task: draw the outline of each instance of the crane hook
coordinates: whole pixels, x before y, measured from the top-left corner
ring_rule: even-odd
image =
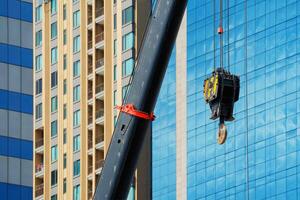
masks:
[[[220,145],[224,144],[227,138],[227,128],[224,122],[224,119],[220,119],[220,122],[219,127],[217,141],[219,145],[220,143]]]

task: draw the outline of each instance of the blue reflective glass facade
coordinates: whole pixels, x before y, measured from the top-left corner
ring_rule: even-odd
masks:
[[[228,59],[230,63],[230,71],[240,76],[241,80],[240,98],[235,107],[234,114],[236,121],[226,123],[228,128],[228,137],[225,145],[218,145],[216,139],[216,132],[218,128],[218,122],[209,119],[211,113],[208,105],[204,104],[203,93],[203,81],[213,72],[214,62],[214,26],[218,28],[219,8],[219,0],[216,6],[216,21],[214,22],[213,0],[189,0],[187,11],[187,132],[187,196],[188,200],[199,199],[300,199],[300,69],[299,65],[300,53],[300,2],[295,0],[277,0],[271,1],[263,0],[247,1],[247,22],[245,16],[245,0],[229,0],[229,42],[227,38],[227,0],[224,0],[224,49],[225,53],[224,60],[225,66],[228,70]],[[172,180],[176,179],[176,171],[168,176],[167,188],[162,180],[171,169],[163,170],[164,159],[158,159],[162,154],[164,148],[175,140],[175,123],[169,138],[163,140],[162,125],[170,123],[169,118],[165,121],[160,118],[176,108],[170,106],[166,112],[160,105],[169,101],[161,95],[157,103],[156,112],[158,119],[154,124],[153,135],[153,156],[157,155],[153,162],[153,189],[154,199],[176,199],[176,195],[168,198],[169,193],[176,192],[175,186],[171,191]],[[219,50],[218,37],[216,34],[216,67],[219,67]],[[171,158],[171,154],[167,154],[166,158]],[[244,30],[247,24],[247,32]]]
[[[153,186],[152,184],[153,192],[153,199],[175,199],[176,197],[176,129],[176,86],[175,49],[171,56],[169,64],[164,81],[163,82],[160,94],[156,105],[155,112],[157,116],[157,120],[153,123],[152,142],[153,144],[152,149],[152,166]]]
[[[28,0],[0,0],[0,191],[1,195],[0,199],[7,200],[13,199],[20,200],[28,200],[32,199],[32,161],[33,157],[32,130],[33,96],[32,70],[33,62],[32,39],[32,1]]]
[[[244,199],[248,198],[253,199],[296,199],[299,192],[300,174],[299,167],[300,159],[299,126],[300,85],[299,54],[299,25],[300,3],[295,1],[247,1],[247,23],[245,19],[244,1],[229,1],[229,34],[230,68],[232,72],[241,76],[241,88],[240,99],[236,105],[235,110],[236,120],[232,123],[227,123],[229,136],[225,145],[216,144],[216,132],[218,124],[209,120],[210,112],[209,107],[203,103],[203,91],[202,84],[204,80],[213,70],[213,1],[204,1],[190,0],[188,8],[188,30],[187,34],[188,56],[188,95],[188,153],[188,199]],[[228,41],[225,33],[225,54],[228,54]],[[224,15],[227,23],[227,9]],[[247,37],[247,48],[245,44],[245,37]],[[246,22],[248,31],[245,33]],[[225,67],[228,62],[225,58]]]

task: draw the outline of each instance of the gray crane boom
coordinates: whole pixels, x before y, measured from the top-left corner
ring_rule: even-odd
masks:
[[[115,128],[102,170],[100,178],[98,182],[94,196],[94,200],[105,200],[126,199],[129,191],[131,181],[135,171],[139,153],[141,149],[147,128],[151,122],[152,115],[151,114],[155,106],[168,63],[187,4],[187,0],[157,0],[156,8],[150,17],[137,59],[135,70],[123,105],[134,105],[130,106],[122,107]]]

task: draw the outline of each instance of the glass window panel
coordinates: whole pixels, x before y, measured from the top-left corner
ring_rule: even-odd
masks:
[[[35,18],[35,22],[38,22],[42,20],[42,12],[43,14],[42,9],[42,5],[38,5],[40,6],[36,7]]]
[[[57,121],[56,120],[52,122],[51,123],[51,137],[57,136]]]
[[[80,125],[80,110],[78,110],[74,112],[73,115],[73,127],[76,127]]]
[[[129,7],[123,10],[122,13],[122,25],[126,25],[124,24],[131,23],[133,20],[133,10],[132,6],[130,7]]]
[[[51,98],[51,112],[56,112],[57,110],[58,103],[57,100],[57,96],[55,96]]]
[[[76,160],[75,162],[74,160],[73,167],[73,176],[77,176],[80,175],[80,160]]]
[[[80,100],[80,85],[78,85],[74,87],[73,90],[73,101],[75,102]]]
[[[73,150],[74,152],[80,150],[80,135],[76,135],[78,136],[74,136],[73,141]]]
[[[80,60],[76,61],[73,63],[73,77],[76,77],[80,75]]]
[[[80,26],[80,11],[78,10],[74,12],[73,15],[73,28],[76,28]]]
[[[51,49],[51,64],[56,64],[57,62],[57,47],[55,47]]]
[[[57,77],[57,71],[53,72],[51,74],[51,88],[58,86],[57,85],[58,80]]]
[[[41,53],[40,55],[36,56],[36,58],[35,62],[36,60],[35,65],[36,66],[35,69],[37,71],[38,71],[42,70],[43,66],[42,57]]]
[[[57,37],[57,22],[55,22],[51,24],[51,39],[53,39]]]
[[[122,50],[125,51],[129,49],[134,47],[134,33],[132,32],[130,33],[129,33],[123,36],[122,39]]]
[[[78,186],[74,186],[73,191],[73,200],[80,200],[80,185],[76,185]]]
[[[53,170],[55,171],[51,171],[51,186],[53,186],[57,184],[57,170]]]
[[[36,34],[35,37],[35,46],[39,46],[42,45],[42,30],[40,30],[35,33]]]
[[[53,162],[57,161],[58,152],[57,151],[57,145],[53,146],[51,148],[51,162]]]
[[[73,53],[76,53],[80,51],[80,36],[77,36],[73,38]]]
[[[51,0],[51,14],[55,14],[57,11],[57,0]]]

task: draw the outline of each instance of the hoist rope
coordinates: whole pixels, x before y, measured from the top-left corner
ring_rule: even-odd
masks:
[[[219,27],[220,43],[220,67],[223,68],[223,29],[222,31],[223,27],[223,0],[220,0],[220,22]]]
[[[230,37],[229,33],[230,35],[229,26],[229,18],[230,14],[229,11],[229,0],[227,0],[227,41],[228,53],[227,51],[228,56],[227,60],[228,64],[228,70],[230,73],[230,43],[229,45],[230,41],[229,42],[230,38]]]
[[[215,72],[216,64],[216,41],[215,37],[216,31],[215,23],[216,19],[216,0],[214,0],[213,5],[213,54],[214,54],[213,58],[214,56],[213,61],[214,62],[213,65],[214,65],[213,68]]]
[[[247,15],[247,0],[245,0],[244,5],[244,21],[245,19],[244,28],[244,32],[245,36],[244,43],[245,53],[244,51],[245,56],[244,61],[245,81],[245,104],[246,110],[245,108],[246,122],[246,131],[245,135],[246,143],[246,199],[250,200],[249,199],[249,160],[248,156],[249,150],[248,145],[249,147],[248,136],[249,130],[248,113],[248,76],[247,56]]]

